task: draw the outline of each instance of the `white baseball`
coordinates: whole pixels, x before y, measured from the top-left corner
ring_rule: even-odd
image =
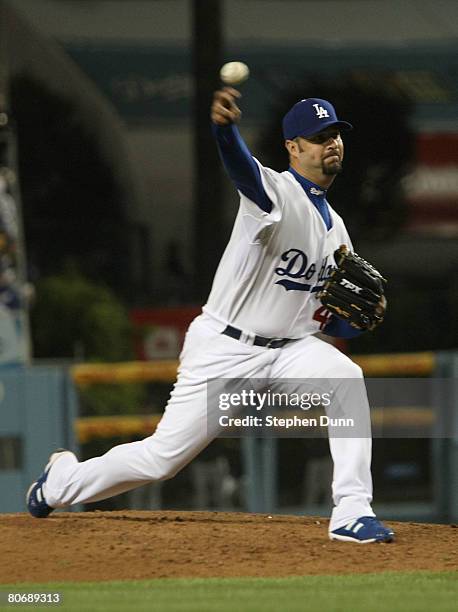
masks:
[[[220,71],[220,78],[222,82],[228,85],[237,85],[243,83],[249,76],[250,72],[248,66],[242,62],[235,61],[233,62],[229,62],[223,65]]]

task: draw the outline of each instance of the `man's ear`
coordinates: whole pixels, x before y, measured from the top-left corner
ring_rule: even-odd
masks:
[[[284,144],[290,156],[295,158],[298,157],[299,149],[297,142],[293,140],[285,140]]]

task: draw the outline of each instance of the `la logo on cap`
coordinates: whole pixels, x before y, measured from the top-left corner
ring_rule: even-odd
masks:
[[[315,108],[317,117],[320,119],[327,118],[329,118],[329,114],[327,110],[322,106],[317,103],[312,105]]]

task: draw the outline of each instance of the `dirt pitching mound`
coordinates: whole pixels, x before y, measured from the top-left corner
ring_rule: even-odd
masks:
[[[184,577],[276,576],[422,570],[457,570],[458,564],[458,526],[389,522],[398,535],[395,543],[362,545],[328,541],[328,521],[321,518],[291,516],[212,512],[118,511],[114,512],[56,513],[43,521],[24,514],[0,515],[0,583],[64,581],[90,581]]]

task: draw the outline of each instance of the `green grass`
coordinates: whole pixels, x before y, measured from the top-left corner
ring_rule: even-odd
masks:
[[[315,576],[280,578],[194,579],[162,579],[146,581],[124,581],[97,583],[62,583],[7,585],[0,585],[1,601],[5,601],[5,592],[49,592],[58,591],[63,593],[64,603],[58,606],[12,605],[4,609],[54,610],[82,612],[120,611],[147,612],[331,612],[456,612],[458,597],[458,572],[435,573],[425,572],[389,573],[330,576]]]

